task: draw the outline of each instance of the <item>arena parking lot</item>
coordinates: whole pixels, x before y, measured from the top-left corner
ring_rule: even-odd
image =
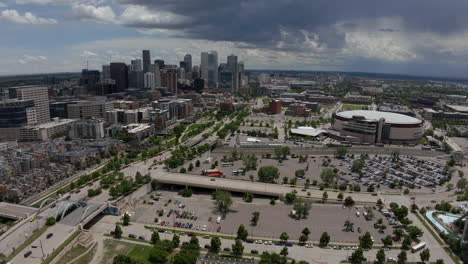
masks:
[[[307,226],[311,231],[310,239],[317,242],[323,232],[328,232],[333,243],[357,243],[360,235],[368,230],[378,243],[382,237],[393,232],[385,217],[374,209],[375,220],[367,221],[361,216],[364,210],[362,206],[351,208],[344,208],[340,205],[313,203],[308,219],[295,220],[289,216],[293,206],[279,201],[274,205],[270,205],[270,198],[254,198],[253,203],[245,203],[241,197],[233,197],[234,202],[225,218],[217,225],[216,220],[219,215],[216,211],[210,193],[200,193],[195,190],[196,194],[189,198],[185,198],[172,191],[159,191],[162,198],[153,205],[148,204],[150,196],[146,196],[133,206],[124,209],[132,215],[132,221],[157,227],[162,225],[155,224],[155,217],[159,218],[160,222],[170,222],[165,228],[173,228],[173,222],[193,223],[192,229],[185,229],[189,232],[203,232],[202,228],[206,224],[206,232],[216,233],[219,227],[221,233],[235,235],[240,224],[244,224],[251,235],[257,237],[277,239],[282,232],[287,232],[292,240],[297,240],[302,230]],[[193,220],[176,218],[175,214],[167,215],[170,209],[194,213],[198,220]],[[379,217],[383,219],[387,228],[384,234],[375,229],[373,225]],[[257,226],[250,226],[250,220],[254,211],[260,212],[260,219]],[[344,232],[344,222],[349,219],[354,225],[355,232]],[[163,217],[158,217],[157,210],[165,209]],[[180,208],[175,201],[181,202],[184,208]],[[361,234],[356,231],[359,226],[363,230]],[[361,217],[355,214],[359,210]],[[199,225],[199,230],[195,229]]]

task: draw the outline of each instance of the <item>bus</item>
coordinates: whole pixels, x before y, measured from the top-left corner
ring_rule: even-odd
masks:
[[[414,253],[424,248],[425,248],[426,244],[425,242],[420,242],[420,243],[416,245],[411,248],[411,252]]]

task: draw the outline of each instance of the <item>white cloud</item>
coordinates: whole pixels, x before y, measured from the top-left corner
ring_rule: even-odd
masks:
[[[21,24],[57,24],[57,20],[48,18],[44,18],[38,17],[29,12],[24,13],[24,15],[21,15],[18,11],[14,10],[7,9],[0,12],[0,21],[2,21]]]
[[[5,3],[1,2],[0,3],[0,8],[8,7],[7,6]]]
[[[49,59],[45,56],[40,56],[42,55],[36,56],[28,55],[24,54],[18,61],[18,63],[23,64],[27,64],[31,62],[34,62],[45,61]]]
[[[116,23],[116,16],[114,12],[110,6],[97,6],[85,4],[74,4],[72,7],[72,17],[79,20],[98,23],[103,23],[107,24],[112,23]]]
[[[170,12],[152,11],[148,10],[146,7],[137,5],[130,5],[124,10],[119,19],[119,23],[129,26],[142,27],[154,27],[160,25],[170,25],[177,24],[189,21],[189,18],[171,13]]]
[[[97,55],[96,53],[86,50],[84,50],[80,56],[83,57],[96,57]]]
[[[75,0],[15,0],[16,4],[24,5],[29,4],[45,5],[48,4],[64,4],[71,3]]]

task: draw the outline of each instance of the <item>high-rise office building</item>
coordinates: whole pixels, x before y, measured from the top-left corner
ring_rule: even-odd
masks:
[[[144,72],[148,72],[149,70],[149,65],[151,64],[150,51],[148,50],[144,50],[142,51],[143,63],[143,70]]]
[[[174,69],[169,69],[171,70],[167,70],[163,71],[163,77],[162,86],[165,87],[166,87],[167,91],[173,94],[173,95],[177,94],[177,71]]]
[[[102,81],[106,80],[111,79],[110,72],[110,65],[102,65],[101,81]]]
[[[239,73],[243,72],[245,69],[245,65],[243,61],[239,61],[238,64],[238,69]]]
[[[49,101],[48,88],[44,86],[22,86],[16,87],[9,88],[9,92],[10,98],[16,98],[19,100],[34,100],[34,105],[37,125],[51,121],[50,120]]]
[[[83,69],[81,75],[79,85],[85,87],[88,93],[92,94],[96,94],[97,86],[100,81],[100,72],[96,70],[91,70]]]
[[[208,53],[208,88],[217,88],[218,78],[218,55],[216,51],[212,51]]]
[[[136,60],[132,60],[131,63],[130,67],[130,71],[143,71],[142,60],[140,59],[134,59]]]
[[[218,89],[222,91],[223,92],[227,92],[232,93],[233,91],[233,73],[230,71],[226,70],[219,72],[219,78]]]
[[[232,54],[227,57],[227,69],[232,72],[232,82],[233,80],[232,91],[233,93],[239,91],[239,72],[237,60],[237,56],[236,56]]]
[[[156,88],[155,81],[155,74],[152,72],[147,72],[149,73],[144,73],[144,88],[149,89],[154,89]]]
[[[32,125],[36,123],[36,118],[35,114],[34,101],[32,100],[7,99],[0,102],[0,128],[6,128],[21,127],[29,125]]]
[[[205,84],[207,84],[208,78],[208,52],[201,52],[201,56],[200,71],[200,77],[205,80]]]
[[[185,66],[185,70],[188,74],[188,72],[192,72],[192,58],[191,54],[186,54],[184,57]]]
[[[117,92],[124,92],[128,87],[128,68],[126,64],[124,63],[119,63],[115,62],[117,63],[111,63],[110,66],[110,77],[115,81],[116,91]]]
[[[159,59],[157,60],[156,61],[155,59],[154,64],[158,65],[160,70],[164,69],[165,65],[165,64],[164,60]]]
[[[129,74],[129,88],[134,88],[139,89],[143,88],[144,84],[144,72],[142,71],[130,71]]]

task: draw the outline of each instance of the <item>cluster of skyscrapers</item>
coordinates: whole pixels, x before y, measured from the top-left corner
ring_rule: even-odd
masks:
[[[228,55],[226,63],[218,63],[218,55],[216,51],[206,52],[201,53],[201,64],[193,66],[191,54],[186,54],[183,59],[178,65],[171,65],[165,64],[164,60],[159,59],[152,61],[149,50],[142,50],[142,59],[134,59],[128,64],[121,62],[112,62],[108,65],[102,65],[102,72],[95,70],[83,70],[80,85],[85,86],[89,92],[98,95],[102,95],[125,92],[128,89],[155,89],[164,88],[166,92],[174,95],[178,93],[178,83],[192,87],[196,90],[200,90],[204,88],[211,89],[217,89],[222,92],[239,93],[239,88],[243,85],[247,86],[247,81],[244,75],[244,66],[243,62],[238,62],[237,56],[233,55]]]

